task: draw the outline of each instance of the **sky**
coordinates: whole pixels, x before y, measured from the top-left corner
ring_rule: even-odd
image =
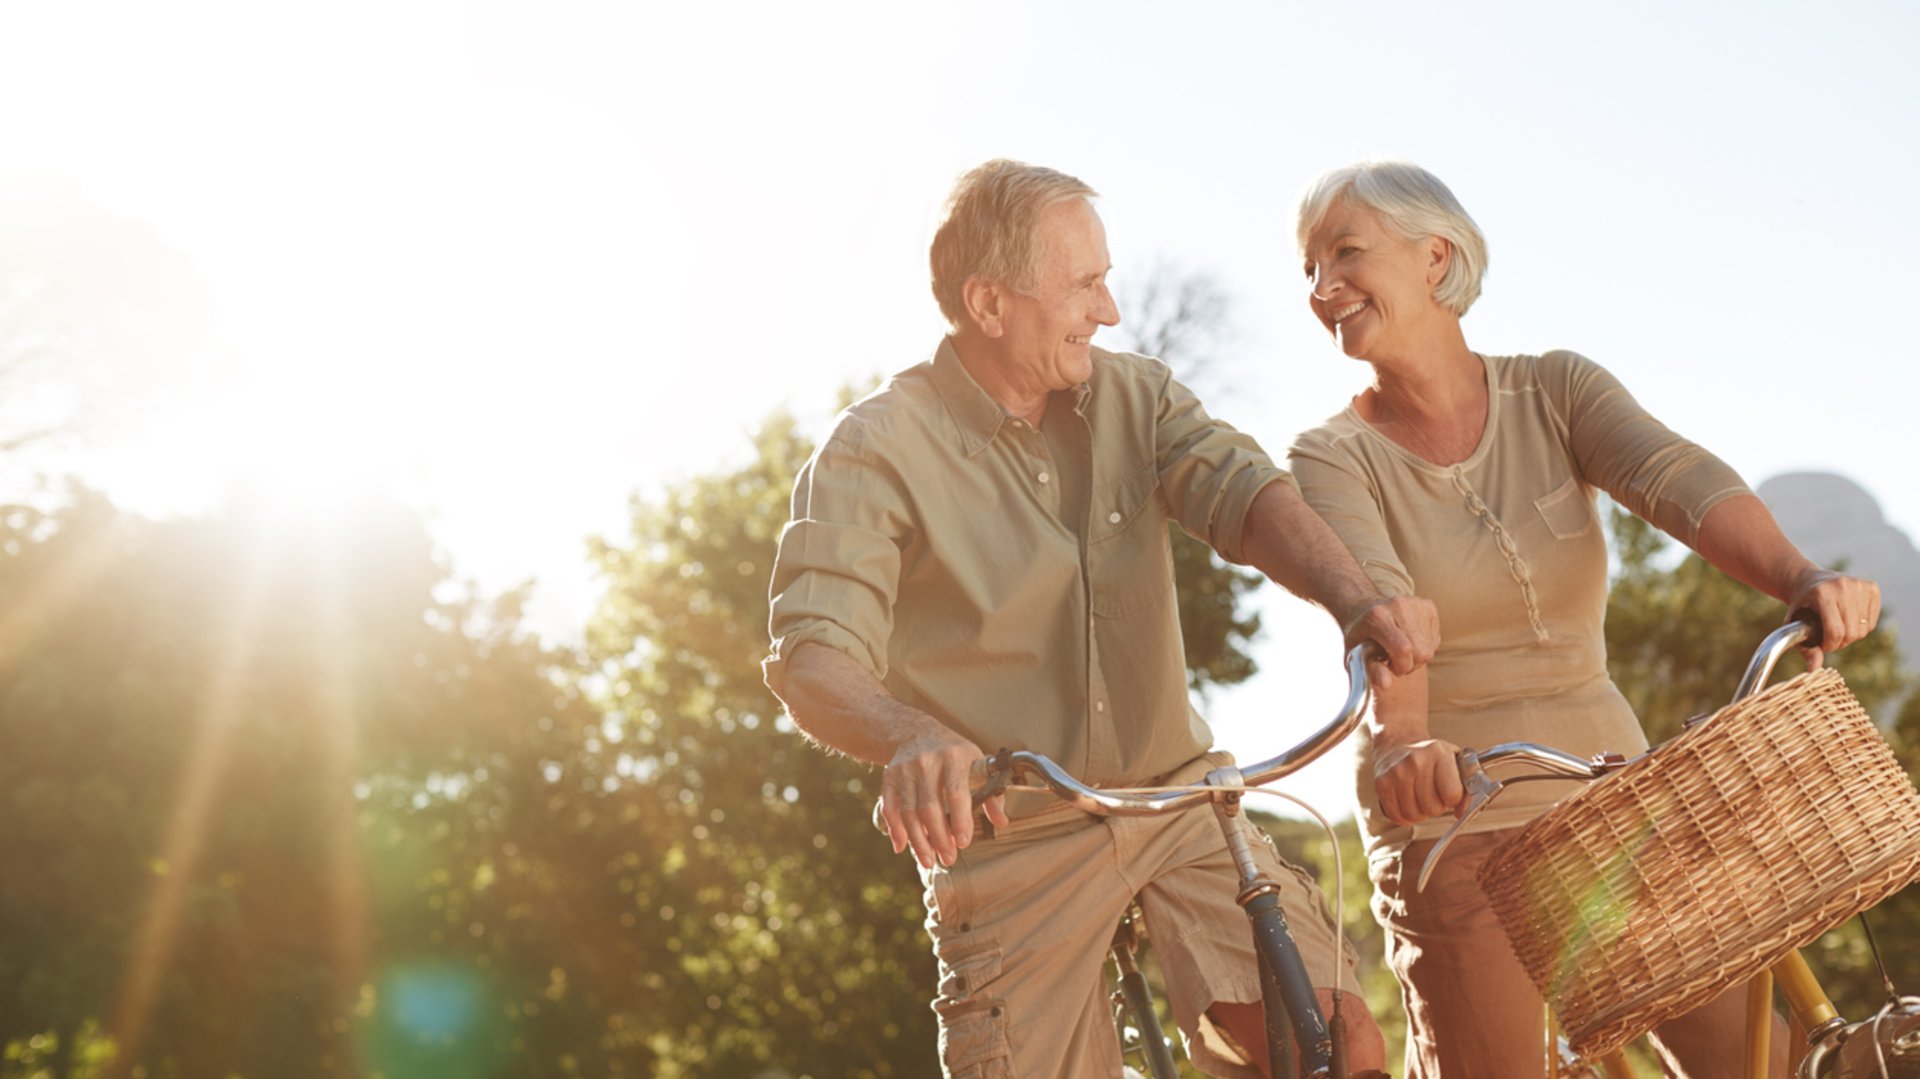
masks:
[[[911,365],[931,353],[943,328],[927,287],[925,252],[940,201],[956,175],[988,157],[1011,156],[1074,172],[1097,188],[1122,291],[1154,264],[1210,275],[1231,295],[1236,333],[1202,388],[1215,413],[1278,450],[1364,387],[1367,370],[1336,350],[1308,312],[1291,221],[1297,194],[1320,171],[1366,157],[1407,157],[1443,177],[1488,234],[1492,268],[1464,331],[1482,353],[1576,349],[1612,369],[1652,412],[1758,481],[1787,470],[1837,470],[1863,484],[1907,535],[1920,537],[1920,486],[1911,479],[1919,355],[1909,329],[1920,293],[1919,9],[1899,3],[1228,3],[388,3],[10,5],[0,14],[0,214],[54,195],[128,226],[175,258],[197,315],[121,377],[159,387],[94,444],[41,455],[34,468],[78,472],[133,510],[198,513],[232,483],[264,475],[306,503],[376,482],[428,512],[454,572],[496,590],[536,578],[535,624],[564,639],[594,605],[582,538],[622,533],[629,496],[744,461],[753,426],[777,407],[824,426],[838,388]],[[1323,616],[1269,588],[1261,676],[1208,702],[1221,741],[1247,758],[1266,756],[1340,703],[1337,635]],[[1305,786],[1340,813],[1342,761]],[[27,483],[16,461],[0,486]]]

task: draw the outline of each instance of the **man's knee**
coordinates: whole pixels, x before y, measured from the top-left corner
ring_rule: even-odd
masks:
[[[1364,1000],[1355,994],[1344,992],[1340,994],[1340,1021],[1345,1034],[1348,1070],[1355,1073],[1385,1070],[1385,1049],[1384,1038]],[[1208,1010],[1209,1018],[1226,1032],[1250,1059],[1264,1071],[1267,1067],[1265,1013],[1262,1003],[1245,1004],[1218,1002]],[[1323,1016],[1331,1029],[1334,1013],[1334,995],[1331,989],[1316,989],[1316,997]]]

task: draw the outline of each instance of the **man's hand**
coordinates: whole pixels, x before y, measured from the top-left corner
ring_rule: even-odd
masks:
[[[874,674],[837,649],[804,642],[789,660],[781,698],[798,727],[821,744],[885,768],[877,823],[888,833],[896,854],[910,845],[922,867],[952,863],[972,838],[973,817],[968,782],[972,763],[984,757],[979,748],[931,716],[894,698]],[[1007,824],[1003,797],[997,796],[982,804],[989,819],[999,826]]]
[[[1376,794],[1384,814],[1396,824],[1413,825],[1449,810],[1457,815],[1464,808],[1465,794],[1456,758],[1458,747],[1446,741],[1430,738],[1404,745],[1376,746],[1373,756]]]
[[[1402,597],[1391,599],[1380,598],[1367,603],[1342,627],[1347,648],[1368,641],[1375,643],[1386,657],[1371,663],[1373,684],[1376,691],[1392,684],[1394,676],[1404,676],[1422,667],[1433,658],[1439,643],[1439,621],[1437,607],[1430,601],[1417,597]]]
[[[921,867],[952,866],[960,849],[970,846],[973,836],[973,816],[969,778],[973,762],[985,756],[976,745],[941,726],[922,733],[899,745],[883,773],[880,815],[896,854],[910,846]],[[1003,795],[996,795],[982,804],[983,811],[996,826],[1007,825]]]

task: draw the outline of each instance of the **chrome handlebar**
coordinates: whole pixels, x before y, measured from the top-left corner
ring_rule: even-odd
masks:
[[[1049,789],[1065,801],[1091,814],[1115,816],[1140,816],[1168,812],[1215,800],[1219,791],[1186,791],[1150,793],[1100,789],[1083,784],[1046,756],[1023,750],[1003,751],[974,763],[970,785],[978,793],[984,788],[996,791],[1024,777],[1040,780],[1040,788],[1021,785],[1024,789]],[[1277,756],[1244,768],[1225,770],[1239,772],[1245,786],[1261,786],[1300,770],[1351,734],[1363,717],[1372,694],[1366,666],[1373,646],[1364,643],[1348,651],[1346,660],[1349,688],[1345,703],[1332,721],[1295,746]]]

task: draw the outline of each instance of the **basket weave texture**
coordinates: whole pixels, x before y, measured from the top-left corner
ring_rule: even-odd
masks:
[[[1591,784],[1530,824],[1483,866],[1479,879],[1521,963],[1554,1011],[1576,1053],[1601,1055],[1743,981],[1920,876],[1920,796],[1839,674],[1825,668],[1802,675],[1730,706],[1612,776]]]

